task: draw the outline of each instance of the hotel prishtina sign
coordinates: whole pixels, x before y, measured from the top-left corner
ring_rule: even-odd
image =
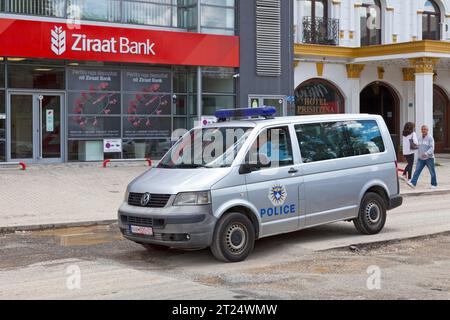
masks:
[[[183,32],[179,32],[89,25],[80,25],[76,28],[68,28],[66,24],[28,20],[0,19],[0,56],[79,60],[109,61],[124,62],[141,62],[146,63],[203,66],[239,67],[239,38],[235,36],[209,35]]]

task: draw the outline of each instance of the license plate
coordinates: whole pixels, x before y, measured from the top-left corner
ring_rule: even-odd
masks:
[[[148,227],[138,226],[129,225],[129,232],[133,234],[137,234],[141,235],[152,236],[153,234],[153,229],[152,227]]]

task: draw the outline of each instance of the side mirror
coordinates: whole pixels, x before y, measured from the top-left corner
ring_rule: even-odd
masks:
[[[254,171],[255,171],[255,166],[252,165],[247,163],[243,163],[245,164],[241,164],[239,168],[239,174],[248,174]]]
[[[249,158],[252,160],[250,161],[257,161],[257,163],[247,163],[241,164],[240,168],[239,169],[239,174],[248,174],[252,172],[260,170],[261,168],[270,167],[270,161],[268,157],[264,154],[259,154],[255,153],[251,155],[253,156]]]

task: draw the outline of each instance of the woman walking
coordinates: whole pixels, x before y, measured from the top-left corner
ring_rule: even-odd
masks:
[[[415,127],[413,123],[409,122],[404,125],[403,135],[402,148],[403,154],[407,161],[407,165],[404,170],[403,175],[401,176],[403,180],[408,181],[412,178],[412,173],[415,156],[415,152],[418,147],[418,139],[416,134],[414,131]]]

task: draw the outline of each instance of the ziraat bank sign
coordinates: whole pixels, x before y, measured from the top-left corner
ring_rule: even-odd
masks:
[[[126,37],[121,37],[117,38],[113,37],[106,39],[89,38],[88,35],[80,33],[73,33],[72,36],[73,40],[69,50],[83,52],[113,53],[120,54],[145,55],[156,55],[155,50],[155,43],[148,39],[141,42],[133,41]],[[64,54],[67,48],[66,39],[66,31],[61,27],[56,26],[51,31],[51,49],[57,56]]]
[[[76,28],[69,28],[64,24],[44,21],[9,19],[0,19],[0,56],[79,60],[146,63],[203,66],[239,67],[239,38],[235,36],[209,35],[203,34],[144,29],[137,29],[83,24]]]

